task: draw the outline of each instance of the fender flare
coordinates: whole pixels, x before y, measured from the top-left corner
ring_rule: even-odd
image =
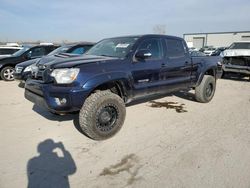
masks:
[[[120,86],[123,91],[123,95],[124,93],[129,99],[132,94],[131,91],[132,86],[131,83],[131,78],[127,73],[123,72],[112,72],[108,73],[103,73],[90,78],[83,84],[82,88],[90,92],[89,93],[89,94],[93,92],[95,89],[104,84],[107,83],[115,82],[119,84],[119,88]]]
[[[201,71],[198,77],[198,80],[195,86],[195,87],[198,86],[199,86],[203,79],[204,75],[206,75],[206,72],[211,71],[212,71],[212,76],[214,76],[216,80],[216,76],[217,72],[216,69],[217,71],[217,67],[213,65],[212,66],[206,67],[203,69],[201,69]],[[210,73],[209,75],[211,75]]]

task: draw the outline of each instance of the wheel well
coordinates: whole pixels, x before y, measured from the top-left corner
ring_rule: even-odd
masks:
[[[214,77],[215,77],[215,70],[214,69],[210,69],[206,71],[204,75],[210,75]]]
[[[106,90],[110,90],[111,92],[116,94],[121,97],[124,101],[124,103],[127,99],[126,95],[125,90],[121,81],[113,81],[105,83],[104,83],[98,86],[94,89],[92,93],[99,90],[99,91],[102,90],[100,91]]]
[[[0,69],[0,72],[3,68],[7,67],[11,67],[15,68],[15,66],[7,64],[3,65]]]

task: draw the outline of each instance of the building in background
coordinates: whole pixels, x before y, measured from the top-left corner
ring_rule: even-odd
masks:
[[[250,41],[250,31],[235,31],[233,32],[223,32],[203,33],[188,33],[183,35],[183,37],[187,43],[189,47],[194,47],[198,49],[199,49],[205,46],[222,47],[227,47],[233,43],[233,42],[240,41]]]

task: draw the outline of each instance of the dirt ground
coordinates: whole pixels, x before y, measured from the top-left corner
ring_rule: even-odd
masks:
[[[71,187],[75,188],[86,187],[102,188],[119,187],[140,187],[144,188],[159,187],[214,187],[235,187],[239,188],[250,187],[250,82],[243,80],[236,80],[226,79],[217,81],[217,90],[213,100],[208,104],[202,104],[194,101],[191,94],[179,93],[149,102],[127,107],[127,114],[125,124],[119,133],[112,138],[101,142],[94,141],[81,134],[78,130],[77,115],[59,116],[53,115],[45,110],[35,106],[23,97],[24,89],[18,87],[18,82],[0,82],[0,187],[4,188],[31,187]]]

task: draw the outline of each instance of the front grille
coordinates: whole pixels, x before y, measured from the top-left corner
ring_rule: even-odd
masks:
[[[23,67],[16,67],[15,70],[16,73],[21,73],[23,69]]]

